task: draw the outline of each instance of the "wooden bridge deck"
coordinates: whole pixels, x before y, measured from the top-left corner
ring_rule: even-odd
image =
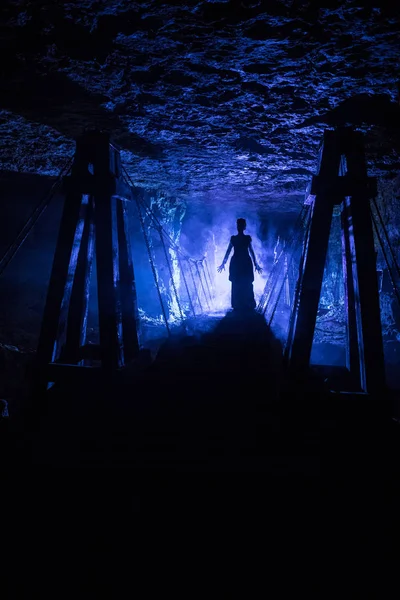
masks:
[[[330,394],[317,374],[308,387],[296,386],[286,389],[282,378],[281,347],[260,316],[254,315],[239,320],[232,314],[219,321],[215,328],[198,336],[173,337],[162,345],[154,362],[138,371],[128,369],[115,381],[87,380],[79,385],[68,379],[54,386],[47,394],[47,410],[33,431],[17,429],[8,431],[7,462],[21,465],[90,468],[129,468],[138,470],[209,471],[214,472],[259,471],[278,476],[320,477],[329,474],[349,474],[383,466],[390,472],[399,467],[394,460],[399,440],[396,423],[380,420],[373,399],[355,395],[340,396]]]

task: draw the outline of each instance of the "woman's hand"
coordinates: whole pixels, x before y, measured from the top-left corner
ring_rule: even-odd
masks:
[[[217,269],[218,273],[220,273],[225,269],[225,265],[223,262]]]
[[[258,264],[255,267],[256,272],[260,274],[262,274],[263,270]]]

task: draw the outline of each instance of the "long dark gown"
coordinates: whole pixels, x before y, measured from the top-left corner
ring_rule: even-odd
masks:
[[[251,236],[247,235],[233,235],[230,240],[234,250],[234,253],[231,259],[229,267],[229,279],[232,283],[232,291],[231,300],[232,308],[236,310],[250,309],[254,309],[256,305],[254,296],[253,285],[254,277],[253,264],[249,252],[249,247],[251,243]]]

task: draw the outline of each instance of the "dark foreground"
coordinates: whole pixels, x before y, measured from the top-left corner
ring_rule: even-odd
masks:
[[[287,385],[282,365],[280,346],[259,314],[239,315],[231,313],[217,323],[214,329],[199,336],[175,336],[161,347],[154,362],[148,366],[132,367],[112,382],[100,380],[78,384],[73,381],[52,388],[45,399],[35,398],[34,403],[43,413],[39,419],[10,420],[3,432],[2,440],[7,464],[21,467],[42,466],[92,468],[128,468],[143,471],[165,470],[195,472],[264,472],[276,476],[327,477],[351,477],[362,474],[394,477],[399,471],[399,429],[397,422],[380,414],[383,399],[336,395],[329,392],[322,376],[312,375],[305,384]]]
[[[206,597],[235,597],[240,584],[244,597],[259,597],[259,590],[275,597],[291,597],[286,587],[306,587],[308,597],[358,597],[364,587],[371,598],[390,597],[383,591],[391,579],[371,576],[383,564],[388,574],[397,572],[399,555],[399,428],[396,421],[386,419],[376,408],[380,400],[330,395],[320,376],[311,377],[306,385],[288,386],[282,373],[280,345],[257,314],[240,319],[228,314],[214,330],[199,337],[175,337],[163,346],[151,366],[132,369],[113,383],[98,381],[85,386],[65,385],[49,391],[46,414],[36,422],[11,419],[2,432],[1,463],[12,471],[11,482],[2,488],[3,524],[10,523],[12,533],[6,554],[19,571],[13,580],[12,592],[23,590],[16,597],[30,597],[33,589],[47,590],[52,598],[63,589],[70,597],[93,597],[96,590],[104,597],[104,585],[117,598],[145,579],[145,597],[155,597],[157,586],[185,589],[185,598],[202,588]],[[21,551],[31,569],[21,575]]]

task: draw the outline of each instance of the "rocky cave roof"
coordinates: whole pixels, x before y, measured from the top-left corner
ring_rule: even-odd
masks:
[[[54,1],[2,0],[0,34],[2,61],[0,80],[0,169],[54,175],[74,151],[74,138],[87,128],[108,129],[121,148],[123,160],[135,182],[195,202],[238,199],[256,203],[262,209],[285,211],[297,210],[315,167],[324,128],[352,123],[366,132],[370,174],[391,178],[400,167],[400,126],[399,90],[400,12],[394,1],[377,8],[359,7],[360,3],[329,0],[322,9],[313,1],[303,2],[280,0],[149,0],[141,2],[126,0],[91,0]]]

